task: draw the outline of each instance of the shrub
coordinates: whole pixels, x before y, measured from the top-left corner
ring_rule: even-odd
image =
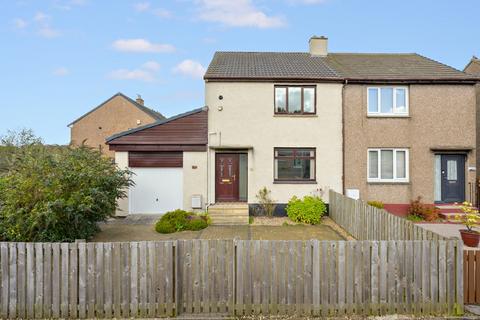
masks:
[[[0,175],[0,238],[9,241],[73,241],[77,239],[87,239],[91,237],[99,230],[96,222],[103,221],[113,215],[116,207],[117,199],[126,197],[126,190],[132,183],[129,170],[119,170],[109,158],[104,157],[98,152],[84,146],[76,148],[64,147],[51,148],[37,141],[34,143],[14,146],[15,150],[6,171]]]
[[[256,197],[259,203],[259,207],[257,209],[257,215],[264,215],[268,217],[272,217],[276,207],[275,201],[271,198],[271,191],[265,187],[261,188],[256,195]]]
[[[367,204],[374,207],[381,209],[385,208],[384,207],[384,206],[383,202],[379,201],[368,201]]]
[[[424,220],[429,221],[433,221],[437,219],[438,219],[439,210],[433,205],[429,205],[422,203],[421,199],[423,199],[419,196],[416,200],[412,200],[409,207],[408,211],[408,215],[413,216],[419,217]]]
[[[423,218],[419,216],[411,215],[409,215],[405,218],[408,220],[414,222],[419,222],[423,221]]]
[[[196,214],[192,212],[188,212],[184,210],[177,209],[173,211],[165,213],[157,222],[155,225],[155,230],[160,233],[170,233],[187,230],[195,231],[200,230],[205,228],[209,225],[210,221],[210,217],[206,213],[200,214]]]
[[[208,226],[207,222],[203,219],[193,219],[189,221],[187,226],[188,230],[197,231],[205,228]]]
[[[286,208],[287,214],[292,221],[297,222],[312,224],[318,224],[326,211],[326,205],[320,197],[316,196],[305,196],[302,201],[295,196],[290,199]]]

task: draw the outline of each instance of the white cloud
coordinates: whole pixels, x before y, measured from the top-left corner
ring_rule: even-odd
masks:
[[[50,20],[50,16],[42,12],[37,12],[34,17],[33,20],[36,22],[41,23],[45,23]]]
[[[141,2],[139,3],[135,3],[134,5],[134,9],[138,12],[142,12],[147,11],[150,7],[150,3],[148,2]]]
[[[37,34],[43,37],[48,38],[53,38],[58,36],[62,33],[60,31],[52,27],[50,23],[51,19],[51,16],[46,14],[42,12],[37,12],[33,18],[33,20],[36,24],[38,29],[37,30]]]
[[[175,51],[175,47],[169,44],[160,44],[152,43],[145,39],[122,39],[114,41],[113,46],[115,50],[126,52],[149,52],[156,53],[171,52]]]
[[[13,24],[16,29],[23,29],[27,27],[28,26],[28,22],[26,20],[19,18],[17,18],[13,20]]]
[[[156,75],[160,69],[160,64],[155,61],[149,61],[145,63],[139,68],[136,68],[131,70],[127,69],[119,69],[115,70],[108,74],[108,78],[116,80],[137,80],[147,82],[151,82],[156,80]]]
[[[205,21],[218,22],[227,26],[240,27],[274,28],[283,26],[286,24],[284,18],[279,16],[270,16],[254,6],[251,0],[196,0],[200,5],[200,9],[199,18]]]
[[[58,68],[53,71],[53,75],[61,77],[68,75],[70,73],[68,69],[64,67],[60,67]]]
[[[145,69],[153,71],[158,71],[160,68],[160,64],[158,62],[154,61],[148,61],[142,65],[142,68]]]
[[[60,31],[53,28],[47,25],[43,26],[38,29],[38,34],[43,37],[48,38],[53,38],[57,37],[61,34]]]
[[[172,15],[171,11],[161,8],[157,8],[159,9],[155,9],[151,12],[156,16],[162,18],[171,18],[172,16]]]
[[[174,73],[182,74],[194,78],[202,78],[206,72],[206,68],[198,62],[188,59],[186,60],[185,60],[180,63],[173,69]]]

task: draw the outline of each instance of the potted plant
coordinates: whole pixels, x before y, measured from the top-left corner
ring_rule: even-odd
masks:
[[[475,208],[468,202],[464,202],[460,207],[464,214],[456,217],[458,221],[465,225],[467,229],[463,229],[459,230],[464,244],[470,247],[477,247],[479,243],[480,239],[480,233],[472,228],[480,224],[480,218],[479,211]]]

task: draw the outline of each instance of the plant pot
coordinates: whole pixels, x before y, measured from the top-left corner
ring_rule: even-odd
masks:
[[[477,247],[479,243],[480,239],[480,233],[476,231],[470,231],[466,229],[461,229],[463,230],[459,230],[461,235],[462,240],[465,245],[471,247]]]

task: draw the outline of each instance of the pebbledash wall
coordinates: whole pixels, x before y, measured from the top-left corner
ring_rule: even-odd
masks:
[[[370,85],[353,84],[345,86],[345,109],[344,113],[345,121],[345,188],[359,189],[361,199],[382,201],[388,204],[407,204],[412,199],[421,196],[426,203],[434,203],[434,162],[435,150],[463,150],[467,153],[466,164],[465,183],[475,182],[476,172],[467,168],[476,166],[476,130],[475,89],[473,85],[409,85],[409,116],[400,118],[375,118],[367,116],[367,87]],[[409,148],[409,163],[410,179],[408,183],[367,183],[367,148]]]
[[[215,203],[215,153],[224,150],[248,150],[248,203],[257,203],[255,195],[264,186],[271,190],[273,199],[280,204],[286,204],[293,195],[300,196],[319,193],[328,202],[328,189],[342,192],[342,83],[316,83],[316,110],[316,114],[307,116],[274,115],[274,84],[288,85],[290,83],[254,82],[215,82],[207,81],[205,85],[206,104],[209,109],[208,123],[209,133],[209,164],[208,187],[209,203]],[[312,184],[287,184],[274,183],[274,147],[312,147],[316,149],[316,182]],[[311,85],[315,83],[308,82],[304,85]]]

